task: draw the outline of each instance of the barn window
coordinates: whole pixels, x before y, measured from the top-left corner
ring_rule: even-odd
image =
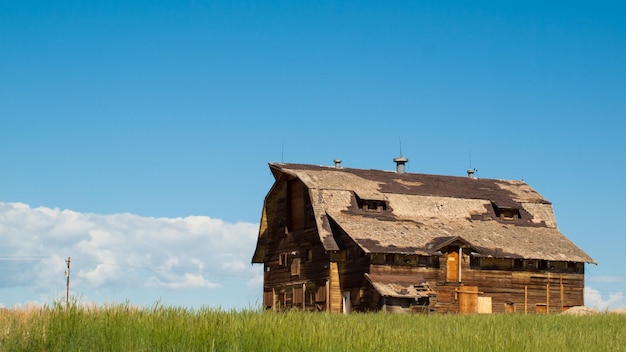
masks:
[[[308,249],[307,251],[306,249],[306,256],[305,261],[309,262],[312,261],[313,257],[313,251],[312,249]]]
[[[315,301],[318,302],[325,302],[326,300],[326,286],[318,286],[316,292],[315,297]]]
[[[287,266],[288,264],[288,253],[280,253],[279,256],[279,265],[282,266]]]
[[[296,306],[300,306],[304,307],[304,291],[302,286],[298,286],[300,287],[294,287],[293,290],[292,297],[293,305]]]
[[[492,206],[494,210],[496,217],[502,220],[510,221],[514,221],[521,218],[520,211],[518,208],[508,207],[501,207],[497,206],[494,202],[491,202]]]
[[[571,262],[567,262],[567,272],[576,273],[582,272],[579,269],[578,263],[579,265],[580,263],[582,268],[582,263]]]
[[[305,205],[307,202],[307,196],[305,184],[297,180],[289,180],[287,186],[287,205],[286,209],[287,217],[287,226],[288,232],[291,232],[303,229],[306,220]]]
[[[300,274],[300,258],[295,258],[297,259],[293,259],[291,265],[291,275],[294,276],[299,276]]]
[[[307,286],[305,293],[305,301],[307,305],[312,305],[315,303],[315,299],[316,291],[311,289],[308,287]]]
[[[382,200],[363,199],[359,197],[359,196],[355,194],[358,206],[360,209],[371,212],[382,212],[386,210],[387,210],[387,205],[386,201]]]
[[[545,260],[539,260],[538,263],[537,269],[540,270],[548,270],[549,266],[549,262]]]
[[[370,256],[372,256],[372,260],[371,258],[373,264],[384,264],[385,262],[385,255],[381,253],[375,253]]]
[[[419,266],[423,266],[433,268],[439,268],[439,257],[437,256],[418,256],[418,261],[417,265]]]
[[[389,264],[393,264],[395,261],[395,254],[385,254],[385,263]]]
[[[272,290],[270,290],[266,289],[265,291],[264,289],[263,300],[263,304],[265,309],[269,309],[272,308],[274,300],[274,295]]]

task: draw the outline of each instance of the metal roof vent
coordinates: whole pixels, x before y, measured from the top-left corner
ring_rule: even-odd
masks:
[[[477,170],[473,168],[471,168],[467,170],[468,178],[473,179],[476,177],[474,175]]]
[[[341,168],[341,164],[342,160],[340,159],[336,159],[334,160],[335,168],[339,168],[337,169]]]
[[[400,174],[404,174],[405,172],[405,165],[408,161],[409,160],[401,155],[398,157],[393,159],[393,160],[396,164],[396,172]]]

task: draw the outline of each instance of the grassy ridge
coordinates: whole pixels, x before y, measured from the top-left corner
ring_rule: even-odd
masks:
[[[250,310],[242,311],[226,311],[211,309],[192,310],[183,308],[157,306],[147,309],[139,309],[126,305],[84,308],[73,306],[67,311],[61,306],[47,307],[40,310],[24,311],[7,310],[0,313],[0,351],[280,351],[440,351],[626,351],[626,316],[614,314],[583,316],[559,315],[473,315],[469,316],[451,315],[412,316],[374,313],[349,315],[295,312],[275,313]]]

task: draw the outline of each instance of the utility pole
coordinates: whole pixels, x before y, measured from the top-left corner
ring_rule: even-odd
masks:
[[[66,274],[66,309],[69,309],[69,297],[70,277],[70,265],[71,259],[69,256],[66,260],[67,265]]]

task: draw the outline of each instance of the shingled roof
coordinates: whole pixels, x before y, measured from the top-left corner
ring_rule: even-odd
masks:
[[[342,249],[333,236],[332,226],[337,226],[355,241],[366,253],[393,253],[431,255],[453,240],[467,243],[478,256],[482,256],[596,263],[593,259],[558,231],[551,203],[522,181],[515,181],[421,174],[295,164],[271,163],[270,168],[278,181],[282,177],[299,179],[306,185],[316,218],[321,241],[329,251]],[[360,202],[374,201],[384,205],[382,209],[367,211]],[[510,210],[516,214],[515,218],[504,220],[497,213],[502,210]]]

